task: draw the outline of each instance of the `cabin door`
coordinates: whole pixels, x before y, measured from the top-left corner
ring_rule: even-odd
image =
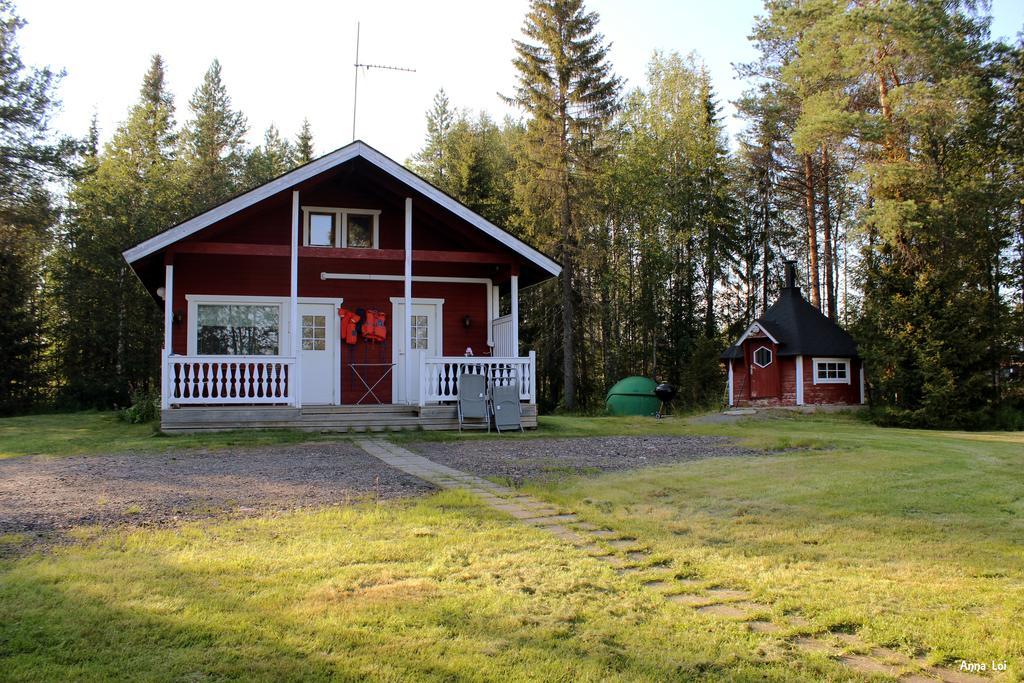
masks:
[[[300,329],[301,338],[300,348],[302,368],[301,392],[303,405],[326,405],[335,403],[335,390],[338,385],[335,370],[335,362],[338,352],[338,343],[336,335],[337,317],[334,304],[312,304],[304,303],[299,305]]]
[[[774,350],[770,344],[754,345],[751,355],[750,375],[751,398],[775,398],[779,395],[778,382],[778,361]]]
[[[408,334],[409,348],[405,348],[405,335],[393,334],[393,356],[396,360],[393,384],[394,403],[418,403],[420,394],[420,370],[422,358],[440,356],[442,347],[440,325],[442,317],[441,311],[443,300],[433,300],[413,299],[411,321],[411,327]],[[394,302],[394,322],[393,329],[400,330],[405,321],[404,305],[400,300]]]

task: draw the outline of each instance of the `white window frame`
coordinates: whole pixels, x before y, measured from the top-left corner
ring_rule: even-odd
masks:
[[[284,350],[290,348],[288,309],[286,305],[287,297],[243,296],[186,294],[188,312],[187,325],[187,355],[192,356],[198,355],[198,305],[202,304],[217,305],[276,305],[278,309],[278,323],[279,327],[278,352],[277,356],[267,356],[268,358],[277,357],[286,357]]]
[[[372,216],[373,220],[372,235],[372,247],[352,247],[359,248],[379,249],[379,224],[380,210],[332,207],[302,206],[303,216],[303,246],[311,246],[325,248],[330,248],[323,245],[313,245],[309,244],[310,218],[311,214],[334,214],[335,225],[334,248],[348,248],[348,230],[347,219],[348,215]]]
[[[812,360],[812,370],[813,374],[812,379],[814,385],[823,384],[851,384],[851,364],[849,358],[821,357],[814,357]],[[818,367],[819,363],[833,363],[845,366],[845,378],[819,378]]]
[[[236,295],[186,294],[187,310],[187,331],[186,349],[189,356],[197,356],[198,340],[198,304],[238,304],[277,305],[279,309],[279,353],[278,357],[290,358],[291,340],[292,327],[290,316],[290,297]],[[298,303],[322,304],[331,304],[335,306],[334,324],[336,339],[340,339],[340,322],[337,315],[337,308],[343,304],[344,299],[329,297],[298,297]]]
[[[774,353],[770,347],[762,345],[753,351],[751,355],[751,360],[752,364],[760,368],[765,368],[770,366],[775,361]],[[769,362],[763,365],[757,362],[756,358],[757,352],[763,349],[769,352]]]

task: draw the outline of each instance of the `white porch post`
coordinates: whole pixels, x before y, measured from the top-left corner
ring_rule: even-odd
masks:
[[[804,404],[804,384],[803,361],[803,356],[799,354],[796,358],[796,405],[800,406]]]
[[[290,325],[291,356],[295,359],[293,367],[294,374],[290,379],[291,390],[293,394],[291,398],[291,405],[301,407],[301,388],[302,368],[300,348],[300,327],[298,317],[298,288],[297,284],[298,274],[299,223],[300,209],[300,202],[299,193],[296,189],[292,194],[291,254],[290,273]]]
[[[861,361],[859,371],[859,398],[860,404],[866,404],[865,385],[865,375],[863,361]]]
[[[410,352],[412,308],[412,198],[405,198],[405,248],[404,271],[404,314],[402,338],[402,368],[404,375],[404,399],[406,403],[413,403],[414,401],[410,388],[413,384],[410,380],[418,369],[410,367],[408,360],[411,356]],[[437,320],[437,326],[443,325],[443,320]]]
[[[514,356],[518,357],[520,353],[519,348],[519,296],[518,275],[513,274],[510,279],[511,291],[511,311],[512,333],[512,347]]]
[[[164,346],[162,354],[161,383],[161,409],[170,409],[170,382],[168,360],[173,348],[173,265],[167,264],[165,268],[164,305]]]
[[[730,358],[728,364],[728,380],[727,384],[728,394],[728,406],[731,407],[734,405],[734,384],[733,363],[733,359]]]

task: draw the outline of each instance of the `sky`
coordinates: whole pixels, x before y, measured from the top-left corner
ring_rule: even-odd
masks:
[[[292,139],[306,117],[310,120],[318,155],[352,141],[353,89],[357,21],[360,26],[360,62],[414,68],[416,73],[375,70],[360,70],[356,136],[402,162],[423,146],[426,113],[436,92],[444,87],[453,106],[490,113],[496,120],[517,112],[503,103],[499,94],[511,94],[515,83],[513,38],[518,38],[528,0],[348,0],[314,1],[153,0],[17,0],[17,11],[28,23],[19,36],[24,63],[67,70],[58,92],[64,105],[53,121],[57,131],[83,137],[95,112],[104,140],[108,139],[136,99],[152,53],[163,55],[180,122],[188,116],[188,101],[214,57],[220,60],[232,103],[248,116],[250,143],[258,144],[271,123]],[[600,14],[600,30],[611,44],[610,61],[629,88],[643,85],[647,63],[655,50],[698,53],[713,77],[729,134],[733,137],[743,128],[731,104],[746,87],[735,76],[733,64],[750,61],[756,56],[747,38],[763,3],[756,0],[588,0],[587,6]],[[1011,38],[1024,28],[1024,0],[992,0],[993,35]]]

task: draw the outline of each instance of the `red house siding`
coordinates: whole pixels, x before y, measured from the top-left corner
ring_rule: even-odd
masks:
[[[395,264],[370,261],[356,263],[331,259],[300,259],[298,297],[342,298],[346,309],[377,309],[387,316],[388,342],[374,343],[360,339],[356,345],[340,344],[341,403],[355,403],[365,390],[352,373],[349,363],[391,363],[394,314],[391,298],[404,296],[404,283],[395,281],[353,280],[322,280],[321,272],[388,274],[395,269]],[[189,322],[187,295],[263,296],[286,297],[290,295],[289,258],[267,257],[178,254],[174,263],[174,310],[181,313],[181,322],[173,325],[173,354],[187,355]],[[461,356],[469,346],[479,356],[487,351],[487,289],[482,283],[453,283],[413,282],[412,297],[444,299],[441,323],[444,355]],[[375,391],[383,402],[392,400],[390,380],[384,380]],[[468,271],[478,276],[474,266],[448,265],[448,276],[459,276]],[[380,370],[368,369],[363,373],[371,384]],[[466,315],[470,317],[470,327],[465,326]],[[281,355],[288,355],[288,350],[282,348]]]

